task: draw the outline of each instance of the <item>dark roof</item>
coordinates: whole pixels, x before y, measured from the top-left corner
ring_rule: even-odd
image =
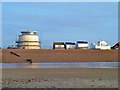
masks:
[[[64,44],[74,45],[76,44],[71,42],[67,42]]]
[[[64,45],[64,42],[54,42],[53,45]]]
[[[89,42],[81,41],[77,41],[77,43],[87,43]]]
[[[116,44],[112,47],[111,46],[112,49],[116,48],[120,48],[120,42],[119,42]]]
[[[20,33],[37,33],[37,31],[23,31]]]

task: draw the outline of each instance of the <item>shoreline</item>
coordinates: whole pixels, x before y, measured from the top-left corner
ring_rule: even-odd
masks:
[[[2,54],[0,54],[0,58],[2,55],[2,60],[0,60],[0,63],[26,63],[26,61],[29,57],[31,59],[33,63],[51,62],[118,62],[118,50],[94,50],[90,49],[86,50],[77,50],[79,49],[71,50],[61,50],[45,49],[47,50],[43,49],[36,50],[34,49],[2,49]],[[16,54],[20,56],[21,57],[18,57],[10,53],[10,52],[14,52]]]

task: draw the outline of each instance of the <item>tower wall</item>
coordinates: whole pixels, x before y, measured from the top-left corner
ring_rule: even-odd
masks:
[[[19,40],[17,42],[18,44],[17,45],[18,49],[40,49],[40,43],[38,35],[30,34],[25,34],[27,32],[23,33],[25,32],[21,32],[24,34],[21,35],[19,35]],[[30,31],[32,32],[28,31],[30,33],[35,31]]]

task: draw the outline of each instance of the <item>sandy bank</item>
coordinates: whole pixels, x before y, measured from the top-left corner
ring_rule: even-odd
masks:
[[[59,68],[57,69],[3,69],[2,75],[3,77],[3,87],[6,88],[6,87],[11,88],[18,88],[16,87],[23,88],[57,88],[117,88],[118,86],[118,70],[116,69],[63,69],[65,68],[59,69]]]
[[[3,49],[2,52],[2,62],[5,63],[23,63],[25,62],[27,58],[31,58],[32,59],[34,63],[43,62],[117,62],[118,60],[118,50],[50,50],[46,49],[34,50],[16,49]],[[10,54],[10,52],[13,52],[19,55],[21,56],[19,57],[15,56],[15,55]]]

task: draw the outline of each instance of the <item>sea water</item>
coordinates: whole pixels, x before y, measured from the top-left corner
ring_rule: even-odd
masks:
[[[0,63],[0,68],[3,69],[18,68],[104,68],[115,69],[119,68],[120,63],[116,62],[77,62],[63,63],[59,62],[61,63],[34,63],[30,64],[26,63]]]

